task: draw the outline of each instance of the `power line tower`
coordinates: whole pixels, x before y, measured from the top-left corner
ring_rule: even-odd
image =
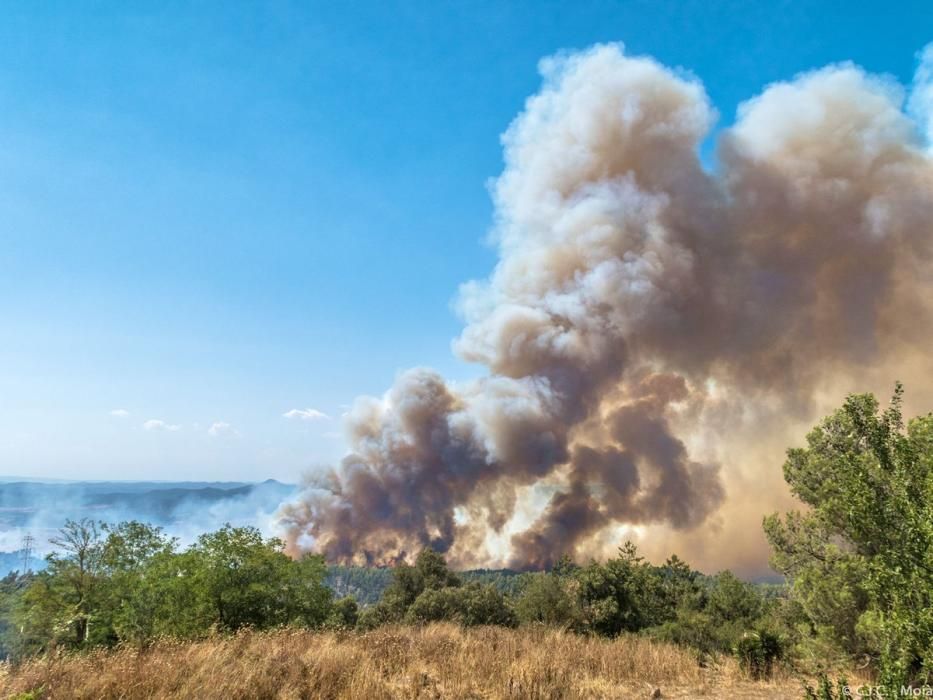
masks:
[[[21,570],[23,575],[29,573],[31,565],[31,561],[35,543],[35,539],[31,534],[27,533],[22,538],[21,554],[22,554],[23,565]]]

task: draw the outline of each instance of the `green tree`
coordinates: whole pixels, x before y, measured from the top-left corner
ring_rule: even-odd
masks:
[[[448,568],[445,557],[429,548],[425,548],[418,554],[414,567],[419,586],[422,590],[431,589],[437,589],[460,586],[462,582],[458,576]]]
[[[145,575],[140,582],[132,602],[134,611],[142,621],[151,621],[151,632],[146,631],[144,624],[139,626],[140,636],[133,641],[146,642],[155,637],[197,638],[207,634],[213,627],[219,627],[216,610],[206,589],[205,583],[207,578],[204,569],[207,559],[199,552],[190,549],[179,553],[159,553],[150,560]]]
[[[670,609],[683,609],[696,610],[706,606],[706,593],[700,581],[701,577],[699,573],[693,569],[676,555],[672,555],[664,564],[655,570],[660,580],[660,593],[664,606]]]
[[[170,571],[156,563],[165,563],[175,556],[176,540],[165,536],[160,528],[134,521],[112,525],[103,525],[101,529],[106,535],[101,548],[101,592],[98,617],[115,641],[144,642],[155,635],[161,616],[169,612],[166,608],[165,586]]]
[[[773,565],[794,580],[794,594],[816,626],[826,626],[841,637],[851,651],[862,643],[877,655],[882,683],[890,687],[933,680],[933,415],[929,414],[904,423],[902,412],[903,388],[898,384],[889,407],[882,411],[871,394],[849,396],[842,406],[807,435],[807,447],[789,450],[783,473],[794,494],[809,507],[805,513],[792,513],[783,519],[775,514],[765,519],[764,528],[774,552]]]
[[[358,617],[357,628],[362,631],[367,631],[372,630],[384,625],[399,621],[399,618],[395,617],[394,611],[382,601],[380,601],[375,604],[364,608],[360,612]]]
[[[4,660],[14,656],[19,656],[23,651],[22,646],[23,642],[18,625],[14,619],[23,593],[35,576],[31,573],[11,572],[0,580],[0,660]]]
[[[282,542],[276,539],[265,540],[256,528],[226,526],[217,531],[201,536],[188,554],[194,564],[190,568],[191,584],[201,597],[201,603],[207,607],[213,620],[221,629],[233,630],[246,626],[265,628],[289,623],[310,626],[322,624],[330,612],[331,593],[323,584],[326,568],[321,557],[309,556],[295,562],[284,554]]]
[[[314,628],[322,625],[333,615],[333,592],[323,583],[327,572],[323,555],[306,554],[297,560],[288,559],[283,578],[283,585],[280,595],[284,598],[283,621],[288,624]],[[355,608],[355,603],[352,599],[344,600],[342,609],[344,614],[350,615],[350,600]],[[276,547],[281,546],[276,539]]]
[[[753,586],[739,579],[730,571],[724,571],[715,576],[714,583],[709,592],[706,607],[715,623],[726,623],[738,621],[753,621],[759,618],[762,612],[763,602],[761,595],[755,590]]]
[[[580,612],[567,590],[566,577],[555,573],[556,567],[551,573],[533,575],[516,601],[515,608],[518,619],[523,623],[534,623],[572,628],[578,626],[580,621]]]
[[[330,615],[327,621],[327,626],[331,628],[340,629],[352,629],[357,626],[359,618],[359,607],[357,601],[351,596],[347,596],[334,601],[332,607]]]
[[[558,558],[554,564],[550,572],[556,576],[561,577],[571,576],[581,569],[580,568],[569,555],[565,554]]]
[[[608,636],[615,636],[623,632],[636,632],[671,619],[674,611],[665,604],[660,578],[652,571],[652,567],[640,557],[634,544],[628,542],[619,549],[619,555],[602,565],[594,562],[577,572],[578,592],[584,622],[590,630]]]
[[[427,588],[416,599],[407,611],[405,618],[407,622],[422,624],[435,621],[451,621],[467,626],[489,625],[514,626],[517,622],[515,615],[502,595],[491,585],[472,582],[461,587]]]
[[[506,599],[493,585],[471,582],[459,588],[451,589],[458,592],[460,603],[459,622],[466,626],[491,625],[513,627],[517,625],[517,617]]]
[[[102,544],[100,529],[92,520],[84,519],[79,521],[69,520],[50,541],[58,550],[47,556],[47,569],[35,576],[19,600],[14,614],[15,624],[21,631],[23,647],[29,649],[43,648],[52,642],[78,646],[85,644],[91,636],[100,637],[94,618],[99,606],[101,595],[101,566]]]
[[[435,591],[447,588],[459,587],[462,583],[459,577],[448,569],[446,561],[442,555],[426,547],[419,552],[414,565],[398,564],[393,571],[392,581],[386,589],[380,601],[372,612],[366,612],[362,622],[368,627],[402,620],[411,606],[426,591]]]
[[[435,589],[425,589],[412,603],[406,612],[405,621],[410,623],[421,624],[439,621],[458,621],[461,611],[461,600],[458,589],[454,588]]]

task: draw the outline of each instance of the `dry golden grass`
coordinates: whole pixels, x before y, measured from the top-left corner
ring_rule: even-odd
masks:
[[[424,628],[385,628],[365,634],[299,631],[249,632],[192,643],[163,641],[145,650],[130,649],[49,655],[14,667],[0,665],[0,697],[6,698],[42,687],[42,699],[181,698],[255,699],[262,698],[342,698],[368,700],[403,698],[519,698],[524,699],[649,698],[657,687],[665,698],[800,698],[800,682],[787,676],[765,682],[746,680],[730,658],[703,669],[689,651],[633,636],[614,640],[584,637],[549,629],[481,628],[466,630],[445,623]]]

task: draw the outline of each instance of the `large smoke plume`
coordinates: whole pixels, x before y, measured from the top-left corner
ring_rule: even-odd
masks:
[[[292,548],[321,550],[332,561],[392,562],[430,544],[462,565],[546,566],[561,554],[598,555],[627,536],[695,549],[704,537],[732,531],[736,551],[756,545],[740,531],[759,528],[761,512],[780,501],[780,450],[818,410],[875,379],[889,389],[895,377],[885,370],[921,358],[930,334],[930,257],[933,240],[933,163],[922,138],[930,117],[930,55],[918,75],[908,118],[900,86],[848,64],[832,66],[771,87],[739,108],[736,124],[718,135],[717,165],[706,169],[697,154],[716,117],[699,81],[609,44],[542,62],[543,87],[504,134],[505,168],[494,187],[499,262],[488,281],[464,285],[459,302],[467,325],[454,347],[461,358],[487,366],[486,377],[455,387],[427,368],[406,371],[382,398],[359,398],[345,422],[351,450],[337,470],[316,481],[280,514]],[[693,560],[735,564],[742,554],[715,557],[708,548]]]

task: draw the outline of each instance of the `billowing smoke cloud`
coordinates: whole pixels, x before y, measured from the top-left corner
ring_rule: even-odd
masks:
[[[906,115],[901,87],[844,63],[771,86],[741,107],[735,125],[719,134],[717,167],[706,170],[697,155],[716,118],[700,82],[610,45],[543,61],[544,84],[504,135],[505,168],[494,188],[499,263],[488,281],[464,285],[460,303],[466,326],[454,349],[464,359],[487,366],[487,377],[456,387],[426,368],[404,372],[384,398],[359,398],[346,420],[351,451],[338,469],[308,487],[300,499],[283,507],[281,519],[292,548],[319,550],[335,561],[391,562],[430,544],[463,565],[546,566],[561,554],[594,555],[623,533],[656,532],[695,545],[697,532],[727,529],[751,479],[742,454],[724,454],[723,446],[742,448],[754,460],[755,443],[784,438],[825,403],[840,401],[837,389],[924,346],[930,334],[930,256],[933,239],[933,164],[923,141],[924,125]],[[911,113],[928,108],[928,78],[919,73]],[[780,473],[780,452],[755,467]],[[759,528],[761,507],[752,522],[741,520],[739,528]]]

